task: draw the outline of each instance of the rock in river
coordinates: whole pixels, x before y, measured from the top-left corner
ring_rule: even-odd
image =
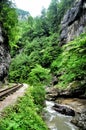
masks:
[[[53,109],[61,113],[62,114],[64,114],[70,116],[75,116],[75,111],[71,108],[66,105],[57,104],[57,102],[53,107]]]

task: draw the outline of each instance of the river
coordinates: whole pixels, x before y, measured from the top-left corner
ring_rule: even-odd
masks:
[[[50,130],[79,130],[79,128],[78,128],[71,123],[70,124],[70,120],[73,118],[70,116],[66,116],[59,113],[53,110],[52,107],[54,104],[54,102],[52,101],[45,101],[46,105],[46,107],[44,109],[44,118],[47,125]]]

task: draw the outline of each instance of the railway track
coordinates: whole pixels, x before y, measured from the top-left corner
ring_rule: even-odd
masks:
[[[7,96],[13,93],[19,89],[19,88],[23,87],[23,84],[18,84],[14,86],[3,90],[1,91],[0,92],[0,101],[1,101]]]

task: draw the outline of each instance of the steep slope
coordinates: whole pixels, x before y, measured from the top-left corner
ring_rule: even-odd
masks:
[[[73,7],[67,11],[67,13],[65,14],[63,19],[61,23],[62,27],[61,32],[61,41],[60,45],[62,45],[72,40],[76,37],[80,35],[82,32],[86,32],[86,27],[85,29],[86,23],[86,1],[84,0],[79,0],[77,1],[76,1]]]
[[[6,35],[5,35],[1,26],[0,24],[0,81],[3,81],[4,79],[7,75],[8,70],[10,62],[10,56],[9,52],[8,39]]]
[[[18,23],[17,16],[16,12],[15,7],[11,0],[1,0],[0,3],[0,82],[2,82],[6,79],[3,79],[7,76],[10,62],[10,58],[11,60],[10,55],[9,48],[13,48],[11,47],[15,46],[16,43],[18,39],[18,29],[17,27]]]

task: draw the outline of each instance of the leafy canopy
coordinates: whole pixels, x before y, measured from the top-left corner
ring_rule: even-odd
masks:
[[[13,1],[7,0],[1,0],[0,3],[0,23],[3,28],[4,28],[4,32],[7,37],[8,37],[10,46],[13,46],[17,41],[19,37],[18,36],[18,30],[17,25],[18,21],[15,7],[13,3],[11,2]]]

